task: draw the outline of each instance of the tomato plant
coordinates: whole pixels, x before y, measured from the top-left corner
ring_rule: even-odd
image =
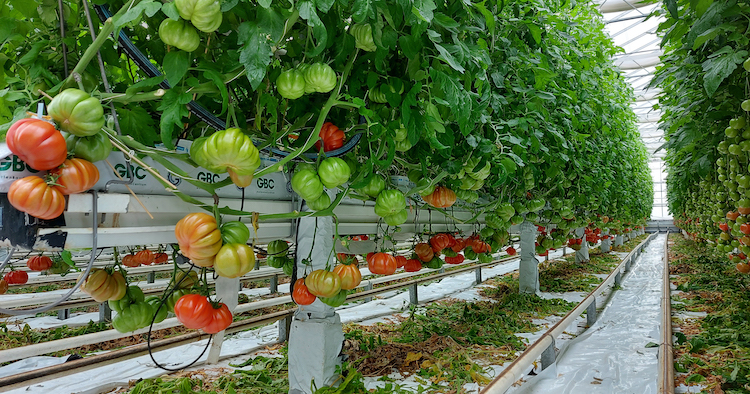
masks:
[[[35,169],[40,170],[49,170],[57,167],[63,163],[67,156],[67,148],[65,140],[60,132],[53,127],[50,123],[38,119],[26,118],[15,122],[8,130],[6,136],[6,142],[9,148],[15,155]]]
[[[45,180],[37,176],[30,176],[14,181],[11,185],[8,192],[8,199],[12,206],[20,211],[25,212],[32,216],[42,219],[49,220],[59,217],[63,212],[65,208],[65,200],[63,195],[57,187],[48,185]]]

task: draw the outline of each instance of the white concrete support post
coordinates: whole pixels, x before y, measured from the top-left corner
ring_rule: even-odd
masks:
[[[311,394],[312,382],[318,388],[333,384],[337,377],[336,368],[341,362],[340,354],[344,338],[340,317],[332,307],[317,300],[310,305],[299,307],[291,324],[288,355],[289,361],[289,394]],[[300,218],[297,239],[297,270],[299,279],[314,269],[323,269],[335,265],[335,255],[330,253],[333,248],[334,225],[332,217]],[[312,248],[311,258],[312,266],[306,266],[300,262],[309,255]]]
[[[609,229],[608,229],[603,232],[603,235],[606,235],[607,237],[606,239],[602,239],[601,244],[601,248],[600,248],[602,253],[607,253],[611,251],[611,238],[609,238]]]
[[[587,263],[590,261],[589,252],[589,248],[587,240],[585,238],[585,228],[582,227],[575,230],[575,233],[578,238],[582,238],[581,249],[575,252],[575,263]]]
[[[519,293],[526,293],[535,294],[540,291],[539,287],[538,260],[536,259],[535,244],[537,233],[537,227],[532,223],[528,221],[524,221],[520,226],[520,250],[519,277]]]
[[[614,245],[615,247],[622,246],[624,242],[622,234],[617,234],[615,237],[615,243]]]
[[[215,283],[216,291],[216,299],[221,302],[227,305],[228,309],[233,313],[238,304],[238,296],[239,278],[227,278],[218,276]],[[214,335],[207,359],[207,364],[214,364],[218,363],[221,351],[222,344],[225,332],[222,331]]]

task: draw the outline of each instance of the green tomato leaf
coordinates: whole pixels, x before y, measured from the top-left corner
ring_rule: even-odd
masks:
[[[703,70],[707,73],[704,76],[704,88],[709,96],[713,96],[716,91],[723,81],[737,69],[738,64],[742,63],[748,57],[748,53],[745,49],[737,51],[728,45],[709,56],[709,59],[702,63]]]
[[[75,268],[75,263],[72,259],[72,255],[70,251],[64,249],[61,253],[61,257],[64,262],[71,267]]]
[[[433,0],[414,0],[412,11],[414,15],[423,20],[427,22],[431,22],[434,16],[433,11],[438,8]]]
[[[265,77],[267,68],[271,62],[271,58],[273,54],[271,47],[273,44],[269,39],[265,28],[256,22],[244,22],[239,26],[238,35],[238,42],[242,47],[239,58],[240,63],[244,65],[246,71],[245,73],[254,91],[260,84]]]
[[[440,52],[440,56],[437,57],[450,65],[453,69],[463,74],[465,70],[463,66],[461,66],[452,54],[442,46],[436,43],[434,43],[436,49]]]
[[[179,14],[176,7],[175,2],[170,2],[162,5],[161,10],[167,17],[173,20],[178,20],[180,19]]]
[[[313,35],[317,40],[317,45],[312,50],[308,52],[307,56],[312,57],[318,56],[326,47],[328,36],[327,29],[317,14],[315,5],[309,0],[304,0],[298,3],[299,14],[302,19],[306,20],[308,24],[313,30]]]
[[[227,109],[228,101],[228,90],[223,78],[221,74],[214,70],[204,70],[203,76],[207,79],[212,81],[216,85],[219,90],[222,100],[222,109],[220,115],[225,113]]]
[[[154,119],[151,116],[143,107],[133,105],[127,107],[117,108],[118,121],[123,134],[131,136],[137,141],[149,146],[153,146],[155,142],[159,140]]]
[[[190,60],[188,52],[183,51],[171,51],[164,56],[163,67],[167,81],[172,87],[176,86],[185,75],[189,67]]]
[[[357,23],[364,23],[370,20],[376,20],[375,8],[372,0],[354,0],[354,3],[352,7],[354,11],[352,15],[352,19]]]
[[[177,89],[170,89],[163,97],[161,103],[157,109],[163,111],[160,122],[160,128],[161,140],[167,149],[175,149],[173,141],[174,129],[175,125],[181,131],[183,126],[182,118],[190,114],[186,105],[192,100],[191,94],[178,91]]]

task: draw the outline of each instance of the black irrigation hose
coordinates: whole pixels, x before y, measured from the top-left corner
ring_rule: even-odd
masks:
[[[150,358],[156,366],[164,370],[173,372],[188,368],[198,362],[210,345],[214,334],[210,334],[206,346],[197,358],[188,364],[184,366],[175,369],[166,367],[155,360],[151,346],[151,339],[153,327],[159,310],[163,307],[165,307],[165,302],[188,276],[186,273],[170,290],[168,286],[167,291],[166,290],[167,295],[161,299],[158,308],[157,307],[151,322],[147,336],[147,346]],[[188,272],[192,270],[195,266],[191,261]]]
[[[156,77],[164,75],[157,68],[133,43],[124,31],[120,30],[118,37],[119,46],[138,67],[149,77]],[[190,112],[216,130],[222,130],[226,128],[227,122],[217,117],[196,101],[192,100],[187,104]],[[363,133],[356,133],[340,148],[324,153],[328,157],[337,157],[345,154],[352,150],[358,143],[361,139]],[[107,5],[95,5],[94,9],[102,22],[113,16]],[[285,152],[273,147],[263,148],[271,153],[284,157],[289,155],[289,152]],[[162,89],[170,89],[171,85],[164,79],[159,85]],[[309,159],[317,159],[318,153],[306,153],[303,155]]]

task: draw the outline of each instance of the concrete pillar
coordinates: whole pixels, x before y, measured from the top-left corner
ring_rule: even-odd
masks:
[[[615,236],[615,247],[622,246],[624,242],[622,233]]]
[[[537,234],[537,227],[532,223],[528,221],[524,221],[520,226],[520,249],[519,276],[519,293],[526,293],[535,294],[540,291],[539,286],[538,263],[540,262],[536,259],[535,242]]]
[[[612,239],[608,238],[606,239],[602,239],[600,248],[603,253],[607,253],[611,251],[611,240]],[[609,235],[609,229],[608,229],[603,232],[603,235]]]
[[[336,367],[341,363],[340,354],[344,338],[340,317],[332,307],[317,300],[309,306],[299,306],[291,325],[289,344],[289,394],[312,394],[311,385],[313,381],[318,389],[330,385],[337,379]],[[299,279],[305,276],[305,272],[335,266],[335,255],[330,253],[333,247],[334,226],[332,217],[300,218],[297,239],[297,270]],[[306,266],[300,262],[309,255],[312,248],[311,258],[312,266]],[[302,211],[309,210],[304,205]]]
[[[581,249],[575,252],[575,263],[586,263],[590,261],[589,252],[589,248],[587,240],[585,238],[585,228],[580,228],[576,229],[575,233],[578,238],[584,239],[581,245]]]

